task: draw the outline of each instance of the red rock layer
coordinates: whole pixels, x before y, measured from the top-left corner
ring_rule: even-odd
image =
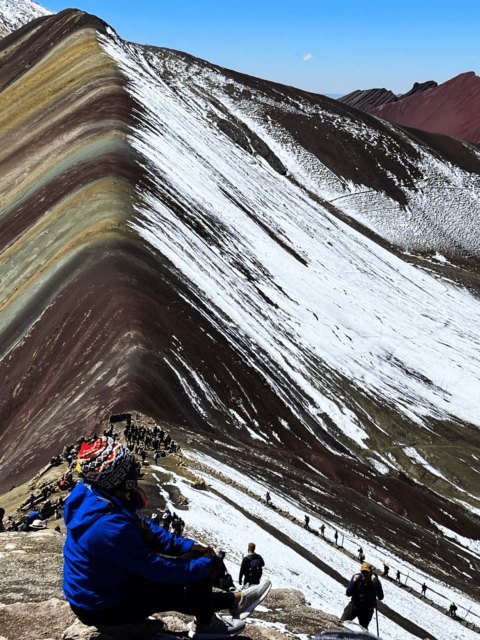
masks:
[[[468,72],[459,75],[452,79],[436,87],[424,92],[415,94],[403,100],[368,110],[373,114],[390,121],[405,126],[455,137],[476,143],[480,143],[480,78],[473,72]]]

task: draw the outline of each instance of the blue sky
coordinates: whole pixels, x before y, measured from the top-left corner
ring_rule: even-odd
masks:
[[[250,74],[320,93],[343,94],[358,88],[386,87],[398,94],[407,91],[415,81],[435,80],[440,83],[464,71],[480,72],[480,0],[341,0],[133,0],[77,0],[76,7],[99,16],[113,26],[123,38],[142,43],[182,50],[220,65]],[[44,0],[42,4],[55,11],[71,6],[63,0]]]

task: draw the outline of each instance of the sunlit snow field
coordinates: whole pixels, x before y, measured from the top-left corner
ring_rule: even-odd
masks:
[[[181,493],[189,500],[188,510],[181,513],[187,526],[198,532],[204,533],[212,545],[223,548],[227,553],[227,567],[236,582],[241,561],[249,542],[253,541],[266,563],[265,574],[272,582],[273,588],[288,588],[301,590],[312,607],[340,617],[349,600],[346,596],[344,587],[249,519],[223,499],[211,492],[194,490],[181,476],[171,473]],[[347,557],[343,553],[237,489],[196,469],[197,475],[205,478],[210,486],[235,504],[274,527],[311,552],[348,579],[359,570],[358,562]],[[385,603],[392,609],[431,633],[439,640],[473,639],[479,635],[384,579]],[[398,566],[420,581],[427,579],[429,585],[457,604],[480,614],[479,606],[461,594],[432,579],[384,549],[374,548],[365,540],[360,540],[367,560],[380,567],[382,558],[391,566]],[[188,454],[191,458],[208,465],[256,493],[264,494],[266,487],[202,454]],[[380,635],[385,640],[400,640],[415,637],[379,613]],[[274,503],[302,520],[304,513],[290,501],[272,492]],[[176,508],[169,500],[167,492],[158,486],[172,511]],[[311,526],[318,527],[321,523],[312,517]],[[151,467],[154,474],[156,469],[163,472],[162,467]]]
[[[299,188],[275,172],[262,160],[245,153],[210,124],[205,114],[211,108],[186,84],[173,88],[166,84],[138,50],[105,37],[102,44],[129,78],[128,90],[146,109],[149,125],[135,129],[131,142],[148,161],[148,170],[161,195],[144,194],[145,204],[135,228],[149,243],[167,257],[209,308],[209,319],[251,366],[257,369],[259,357],[270,372],[269,384],[300,419],[299,406],[333,436],[348,444],[353,452],[368,447],[369,436],[329,378],[336,372],[426,429],[429,419],[447,420],[452,417],[479,425],[477,397],[480,391],[480,339],[478,334],[480,304],[469,292],[402,261],[328,213]],[[195,388],[186,389],[197,409],[204,414],[205,403],[222,411],[221,401],[197,371]],[[216,243],[208,243],[161,200],[162,189],[216,237]],[[266,233],[234,201],[252,211],[307,263],[300,262]],[[239,406],[231,422],[239,428],[251,423],[248,407]],[[183,362],[181,352],[165,360],[184,385],[180,371]],[[252,276],[247,279],[237,268],[238,255]],[[321,414],[326,412],[341,433],[322,422]],[[271,438],[256,425],[255,436],[269,442]],[[393,464],[380,456],[376,462],[387,471]]]

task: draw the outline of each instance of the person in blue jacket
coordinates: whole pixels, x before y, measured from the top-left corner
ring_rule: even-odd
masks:
[[[230,637],[241,633],[245,626],[244,620],[265,597],[271,588],[270,581],[237,593],[218,593],[212,591],[212,573],[215,569],[216,554],[211,548],[172,534],[143,518],[139,513],[148,503],[146,495],[138,485],[135,458],[127,448],[110,437],[104,437],[91,444],[84,443],[78,455],[77,466],[81,479],[66,501],[64,512],[67,535],[64,551],[64,593],[74,613],[87,625],[105,625],[109,626],[140,622],[154,613],[173,610],[195,616],[189,632],[190,638],[201,639]],[[228,609],[230,615],[220,615],[215,612]]]
[[[373,571],[373,566],[367,562],[363,562],[360,573],[353,576],[347,587],[346,595],[351,597],[351,602],[347,605],[341,618],[342,621],[349,620],[353,620],[358,617],[359,624],[367,630],[376,606],[376,600],[383,600],[384,596],[382,587],[377,575]]]

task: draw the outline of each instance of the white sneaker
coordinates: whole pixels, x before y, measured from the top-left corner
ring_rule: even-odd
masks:
[[[253,585],[246,588],[241,592],[241,598],[238,604],[230,609],[230,613],[234,619],[245,620],[264,599],[268,594],[272,586],[270,580],[265,580],[258,585]]]
[[[245,623],[241,620],[234,620],[229,616],[223,616],[217,613],[213,615],[209,624],[204,625],[195,620],[188,625],[190,629],[188,633],[189,638],[196,640],[213,640],[223,638],[227,638],[235,636],[243,632],[245,628]]]

